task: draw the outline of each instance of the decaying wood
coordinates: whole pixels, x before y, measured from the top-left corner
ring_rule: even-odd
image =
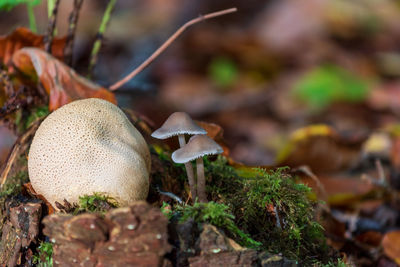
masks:
[[[65,213],[69,213],[73,211],[77,208],[78,208],[78,205],[75,203],[72,204],[65,199],[64,198],[63,204],[60,203],[56,201],[55,204],[57,209],[61,212]]]
[[[31,139],[33,137],[41,122],[44,118],[36,120],[30,127],[29,127],[27,131],[20,136],[15,143],[8,157],[0,176],[0,189],[3,188],[3,187],[7,180],[7,178],[14,163],[17,159],[20,154],[21,150]]]
[[[9,212],[9,215],[1,229],[0,252],[0,266],[7,266],[11,267],[19,265],[24,261],[26,256],[32,256],[32,254],[28,248],[32,242],[37,244],[37,239],[39,235],[40,220],[42,215],[42,207],[40,202],[30,202],[26,203],[21,203],[16,206],[12,205],[6,208]]]
[[[160,209],[152,207],[147,203],[142,201],[136,203],[129,207],[114,209],[106,213],[104,218],[98,215],[87,213],[75,216],[64,214],[54,214],[46,217],[43,221],[45,227],[43,231],[45,235],[49,236],[53,244],[53,262],[54,266],[162,266],[165,254],[171,250],[168,241],[167,229],[168,219],[161,213]]]

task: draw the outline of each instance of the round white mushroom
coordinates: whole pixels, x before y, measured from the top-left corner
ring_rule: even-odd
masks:
[[[43,196],[54,206],[56,201],[61,203],[65,199],[71,203],[79,201],[79,196],[88,195],[95,193],[103,193],[114,198],[123,206],[138,200],[146,199],[149,188],[149,175],[151,162],[148,147],[144,139],[137,129],[132,125],[121,109],[107,101],[95,98],[75,101],[63,106],[49,115],[42,123],[36,133],[32,142],[29,153],[28,167],[30,180],[35,191]]]

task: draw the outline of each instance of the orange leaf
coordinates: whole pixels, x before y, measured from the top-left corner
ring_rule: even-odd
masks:
[[[24,48],[16,52],[15,52],[12,59],[15,66],[22,72],[28,75],[36,74],[50,97],[49,104],[49,110],[52,111],[74,100],[86,98],[101,98],[116,104],[115,95],[106,89],[77,74],[75,71],[62,62],[58,60],[51,55],[37,48]]]
[[[277,159],[278,166],[286,166],[295,167],[305,165],[311,168],[314,173],[325,173],[343,170],[353,166],[359,159],[359,155],[362,144],[365,140],[365,136],[361,135],[348,136],[342,135],[329,126],[325,125],[312,125],[298,129],[292,133],[288,142],[281,150],[278,154]]]
[[[384,249],[385,254],[390,258],[396,262],[398,264],[400,264],[400,231],[393,231],[385,234],[382,241],[382,245]]]
[[[33,47],[44,48],[44,41],[43,43],[44,36],[32,33],[29,29],[20,27],[10,34],[6,35],[0,36],[0,61],[7,66],[11,64],[11,59],[13,54],[18,50],[24,47]],[[66,43],[66,37],[61,38],[54,38],[52,44],[52,54],[57,58],[62,60],[64,55],[63,51]]]

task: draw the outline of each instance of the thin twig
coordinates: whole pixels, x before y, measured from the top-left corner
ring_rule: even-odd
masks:
[[[74,5],[69,17],[69,22],[68,33],[66,39],[66,44],[64,50],[64,61],[66,64],[71,66],[73,59],[73,50],[75,34],[78,20],[79,16],[79,12],[81,8],[83,1],[84,0],[74,0]]]
[[[0,178],[1,183],[0,184],[0,189],[4,187],[3,186],[6,182],[9,173],[17,157],[20,153],[20,149],[24,146],[35,133],[39,126],[41,122],[44,118],[43,118],[36,120],[29,129],[18,138],[13,147],[7,159],[7,161],[3,170],[2,171]]]
[[[46,35],[45,36],[43,41],[44,43],[44,48],[46,52],[51,53],[51,48],[54,35],[55,25],[56,27],[56,21],[58,9],[59,4],[60,0],[56,0],[54,4],[54,6],[51,17],[50,16],[49,21]]]
[[[90,58],[89,68],[88,75],[90,77],[95,66],[97,62],[99,52],[102,44],[103,38],[104,33],[106,29],[116,2],[116,0],[110,0],[107,6],[100,25],[99,30],[96,36],[96,37],[92,50]]]
[[[186,23],[182,26],[171,36],[148,58],[140,65],[136,68],[128,75],[119,81],[110,86],[109,89],[112,91],[116,90],[133,78],[145,68],[153,61],[167,48],[189,27],[194,24],[198,23],[202,21],[216,17],[235,12],[237,11],[237,7],[224,10],[220,11],[199,16],[199,17],[191,20]]]

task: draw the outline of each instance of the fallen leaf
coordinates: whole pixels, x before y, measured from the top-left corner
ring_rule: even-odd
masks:
[[[106,89],[77,74],[75,71],[62,62],[55,58],[51,55],[37,48],[24,48],[14,53],[12,60],[15,66],[23,73],[27,75],[36,75],[48,94],[49,96],[49,110],[52,111],[74,100],[86,98],[99,98],[104,99],[116,104],[116,99],[114,94]]]
[[[385,234],[382,241],[382,245],[384,250],[384,253],[398,264],[400,264],[400,231],[393,231]]]
[[[355,237],[356,240],[363,243],[374,247],[378,247],[380,244],[382,239],[382,235],[380,232],[374,231],[367,231]]]
[[[297,167],[303,165],[309,166],[313,172],[322,173],[343,170],[355,165],[359,161],[360,150],[362,145],[365,140],[365,136],[342,136],[332,128],[326,125],[313,125],[301,128],[292,133],[286,145],[279,151],[276,162],[280,166],[284,166]]]
[[[326,201],[329,205],[337,207],[339,206],[343,206],[347,207],[358,204],[372,192],[376,188],[371,184],[367,183],[356,177],[332,176],[319,176],[319,181],[325,190],[327,195],[323,195],[320,189],[316,183],[312,178],[308,177],[302,177],[301,182],[310,187],[317,193],[319,199]]]
[[[370,135],[364,144],[362,150],[364,155],[367,155],[380,156],[380,158],[389,158],[390,151],[392,146],[392,141],[389,134],[385,132],[375,132]]]
[[[11,65],[11,60],[14,53],[18,50],[24,47],[31,47],[44,48],[44,36],[33,33],[27,28],[20,27],[11,33],[7,35],[0,36],[0,60],[4,65],[9,66]],[[52,42],[52,55],[59,59],[63,60],[63,52],[65,45],[66,41],[66,37],[61,38],[54,38]]]

